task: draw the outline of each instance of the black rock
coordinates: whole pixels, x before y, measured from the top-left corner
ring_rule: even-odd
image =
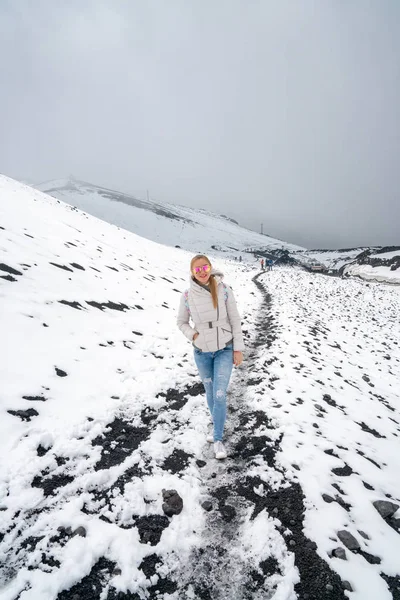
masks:
[[[183,500],[179,495],[176,490],[164,490],[163,488],[162,493],[164,501],[162,506],[163,512],[168,516],[178,515],[182,512],[183,506]]]
[[[346,463],[344,467],[333,468],[332,471],[333,474],[344,477],[350,476],[353,472],[352,468],[348,465]]]
[[[364,539],[369,540],[370,540],[370,538],[368,534],[361,530],[358,530],[358,532]]]
[[[365,560],[371,564],[381,564],[381,558],[377,556],[373,555],[362,550],[361,551],[360,549],[359,554],[364,557]]]
[[[379,500],[374,502],[373,501],[373,505],[382,517],[383,518],[385,519],[394,515],[397,510],[399,509],[399,505],[388,501]]]
[[[369,483],[362,481],[363,484],[366,489],[370,490],[374,490],[373,485],[372,487]]]
[[[360,549],[360,545],[356,538],[348,531],[346,530],[342,530],[337,533],[338,537],[343,544],[350,550],[353,551],[358,550]]]
[[[207,511],[208,512],[212,510],[213,506],[211,501],[204,501],[201,505],[203,509]]]
[[[30,421],[33,416],[37,416],[40,414],[34,409],[30,408],[26,410],[8,410],[7,412],[12,415],[20,417],[22,420],[26,421]]]
[[[342,586],[344,590],[352,592],[353,590],[352,585],[351,587],[351,583],[345,580],[343,581],[342,582]]]
[[[60,369],[56,367],[55,366],[56,374],[60,377],[66,377],[67,375],[67,373],[61,369]]]
[[[22,276],[23,274],[23,273],[3,263],[0,263],[0,270],[8,273],[13,275],[17,275]]]
[[[332,555],[337,558],[344,560],[347,560],[346,553],[344,548],[338,547],[333,550]]]
[[[327,494],[322,494],[322,497],[325,502],[330,503],[334,502],[334,498],[333,498]]]
[[[336,407],[336,401],[332,399],[331,395],[327,394],[324,394],[323,396],[323,400],[331,406]]]
[[[86,530],[84,527],[80,526],[72,533],[72,537],[74,537],[78,535],[82,537],[86,537]]]
[[[39,401],[44,402],[48,399],[43,396],[39,396],[37,395],[35,396],[23,396],[23,399],[30,401]]]
[[[394,529],[400,533],[400,519],[390,518],[388,522]]]

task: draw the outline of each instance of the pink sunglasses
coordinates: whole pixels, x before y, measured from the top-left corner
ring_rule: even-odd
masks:
[[[210,265],[206,264],[201,267],[196,267],[192,270],[196,273],[200,273],[202,271],[206,273],[208,273],[209,272],[211,268]]]

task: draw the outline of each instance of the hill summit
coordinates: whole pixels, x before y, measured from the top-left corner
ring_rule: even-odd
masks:
[[[170,246],[177,246],[195,252],[212,252],[232,258],[255,251],[275,251],[283,249],[292,252],[303,248],[248,229],[241,226],[233,219],[226,215],[217,214],[201,208],[192,208],[170,203],[162,203],[151,200],[139,199],[131,195],[99,186],[72,178],[45,182],[36,186],[37,189],[101,219],[149,239]]]

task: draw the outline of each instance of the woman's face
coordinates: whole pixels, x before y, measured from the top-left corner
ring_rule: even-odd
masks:
[[[193,264],[192,268],[192,272],[195,279],[199,282],[203,284],[207,284],[210,278],[211,268],[208,262],[204,259],[199,258]]]

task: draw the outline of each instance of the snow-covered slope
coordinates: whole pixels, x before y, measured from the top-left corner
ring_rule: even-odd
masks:
[[[175,315],[180,292],[187,286],[189,253],[162,246],[98,220],[41,193],[0,176],[0,326],[2,333],[0,376],[0,600],[119,600],[241,599],[396,600],[400,583],[400,469],[399,446],[400,424],[400,288],[312,274],[293,268],[281,268],[265,273],[233,261],[216,260],[237,295],[247,346],[244,365],[232,374],[226,440],[230,458],[218,465],[205,441],[208,421],[203,391],[194,366],[190,344],[175,327]],[[180,514],[165,516],[163,490],[176,490],[184,503]]]
[[[316,260],[326,267],[326,269],[333,273],[339,273],[345,276],[354,276],[369,281],[377,281],[395,284],[400,284],[400,246],[392,247],[362,247],[338,250],[311,250],[295,252],[293,256],[301,262],[307,262],[312,260]]]
[[[400,284],[400,246],[395,247],[388,247],[369,249],[358,255],[354,261],[345,265],[342,270],[344,276],[356,276],[365,280],[386,282],[396,284]]]
[[[98,220],[52,198],[0,176],[0,230],[1,238],[0,289],[2,345],[0,367],[0,455],[8,458],[0,464],[0,598],[21,598],[50,599],[77,583],[99,564],[119,565],[120,574],[112,573],[118,587],[154,591],[164,586],[146,572],[157,539],[158,570],[174,571],[178,555],[186,559],[204,524],[204,511],[199,502],[204,491],[194,459],[202,455],[207,423],[204,400],[200,394],[198,379],[190,397],[178,399],[175,394],[193,382],[196,373],[188,353],[190,345],[175,326],[175,314],[181,291],[187,286],[189,255],[146,240]],[[171,521],[161,511],[163,488],[176,488],[185,500],[185,512]],[[84,527],[86,538],[80,537],[78,527]]]
[[[196,209],[168,203],[161,204],[151,200],[140,200],[130,195],[73,179],[64,179],[40,183],[36,188],[109,223],[117,225],[146,238],[172,247],[176,246],[195,252],[211,252],[225,258],[237,258],[241,255],[246,262],[254,262],[262,256],[280,260],[282,250],[287,251],[286,258],[295,261],[307,267],[310,262],[319,262],[331,272],[340,273],[365,279],[393,283],[400,283],[400,268],[394,269],[380,261],[365,262],[365,253],[381,252],[383,248],[355,248],[339,250],[306,250],[298,246],[260,234],[242,227],[233,220],[224,215],[218,215],[202,209]]]
[[[203,209],[196,209],[168,203],[161,204],[151,200],[138,200],[132,196],[76,180],[59,180],[41,183],[36,188],[110,223],[114,224],[152,240],[171,246],[177,246],[195,252],[213,251],[232,257],[242,255],[251,248],[274,250],[284,248],[288,250],[300,249],[300,247],[255,232],[242,227],[229,217],[212,213]]]
[[[358,255],[369,248],[364,247],[357,247],[357,248],[330,250],[309,250],[297,253],[299,255],[310,260],[316,260],[326,266],[327,269],[334,271],[338,271],[345,265],[355,260]]]

